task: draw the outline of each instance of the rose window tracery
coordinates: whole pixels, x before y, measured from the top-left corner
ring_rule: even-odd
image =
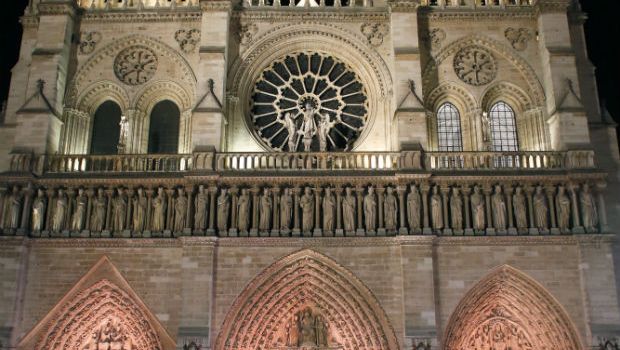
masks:
[[[327,54],[302,52],[286,56],[276,61],[263,71],[255,86],[251,102],[251,119],[255,132],[267,145],[276,150],[293,152],[300,151],[336,151],[349,150],[362,131],[366,123],[368,112],[367,94],[364,86],[357,75],[348,65]]]
[[[471,85],[478,86],[486,85],[495,79],[497,72],[497,68],[495,60],[492,54],[488,51],[480,47],[475,47],[465,47],[456,53],[453,64],[455,72],[462,81]]]
[[[149,81],[156,73],[158,65],[158,59],[156,53],[146,46],[132,46],[121,51],[116,58],[114,64],[114,71],[118,79],[126,84],[135,86],[143,84]]]

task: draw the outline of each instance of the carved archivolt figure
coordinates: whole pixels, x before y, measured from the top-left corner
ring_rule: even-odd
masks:
[[[316,337],[315,320],[308,308],[301,317],[300,324],[300,337],[299,346],[302,347],[308,346],[311,347],[316,347]]]
[[[336,206],[336,202],[330,187],[325,188],[325,194],[323,200],[322,206],[323,214],[323,230],[326,232],[333,232],[334,228],[334,214]]]
[[[183,188],[178,188],[178,195],[175,201],[174,216],[174,232],[182,232],[186,227],[187,214],[188,204],[188,199]]]
[[[67,214],[68,204],[68,200],[66,195],[62,189],[59,189],[54,208],[54,214],[52,220],[52,231],[57,232],[62,232],[65,228],[65,223]]]
[[[221,191],[220,195],[217,200],[217,224],[219,232],[225,232],[228,228],[228,221],[230,209],[230,200],[227,189],[223,188]]]
[[[431,214],[433,229],[438,230],[442,229],[444,227],[443,214],[442,201],[441,197],[439,193],[439,186],[433,187],[433,192],[431,196]]]
[[[84,194],[84,190],[80,188],[78,191],[78,194],[75,200],[75,208],[72,216],[71,223],[71,231],[79,231],[83,230],[87,211],[88,203],[88,198]]]
[[[387,187],[386,191],[386,195],[384,201],[385,225],[385,229],[388,231],[394,231],[397,229],[397,225],[398,201],[395,195],[392,187]]]
[[[527,220],[527,215],[526,200],[525,196],[521,187],[516,187],[515,192],[512,199],[516,222],[517,229],[522,230],[527,229],[528,225]]]
[[[194,222],[196,230],[204,230],[206,227],[206,212],[209,198],[207,193],[204,187],[204,185],[200,185],[196,196],[195,203],[195,209]]]
[[[287,345],[290,347],[297,347],[299,344],[299,327],[300,327],[298,315],[294,315],[294,316],[288,326],[287,325],[288,330],[288,334]]]
[[[493,194],[491,202],[492,202],[494,227],[497,231],[502,231],[506,230],[506,206],[505,197],[503,193],[501,185],[495,185],[495,193]]]
[[[113,231],[118,232],[125,230],[125,225],[127,209],[127,202],[123,193],[123,189],[119,188],[117,190],[117,195],[112,201],[113,225]]]
[[[344,226],[344,230],[349,233],[355,231],[355,221],[357,204],[355,196],[352,193],[352,188],[348,187],[345,190],[345,195],[342,201],[343,218]]]
[[[581,193],[580,199],[582,215],[583,215],[583,224],[588,232],[593,232],[597,230],[598,222],[598,210],[588,184],[584,184]]]
[[[536,189],[536,192],[533,198],[535,215],[536,221],[535,219],[536,228],[543,231],[548,229],[548,210],[549,210],[548,206],[547,201],[543,192],[543,188],[539,185]]]
[[[558,223],[559,229],[563,232],[569,231],[571,208],[571,201],[566,192],[564,186],[558,186],[558,193],[556,197],[556,207],[558,219]]]
[[[241,194],[239,197],[237,205],[237,216],[238,218],[237,223],[237,227],[240,232],[247,232],[250,227],[250,214],[251,200],[248,189],[242,189]]]
[[[165,229],[165,225],[166,201],[163,187],[158,189],[157,195],[153,198],[152,203],[151,231],[156,232],[160,232]]]
[[[369,232],[374,232],[376,229],[376,209],[377,205],[376,198],[374,191],[374,189],[371,185],[368,189],[368,192],[364,198],[363,205],[365,220],[366,230]]]
[[[421,226],[420,223],[420,206],[421,198],[418,189],[416,185],[411,185],[410,192],[407,197],[407,213],[409,226],[411,230],[419,230]]]
[[[12,192],[12,193],[9,197],[7,203],[7,209],[5,209],[5,228],[11,229],[15,229],[19,228],[20,221],[21,215],[21,211],[23,203],[23,198],[18,187],[14,186]]]
[[[148,199],[144,195],[144,191],[142,188],[138,188],[137,192],[137,196],[133,200],[133,227],[134,231],[139,232],[145,231],[146,224],[146,220],[148,208]]]
[[[46,206],[47,206],[45,194],[42,189],[38,189],[36,198],[34,200],[32,210],[32,228],[33,232],[38,232],[42,231],[44,227],[45,221]]]
[[[481,193],[480,187],[474,185],[473,193],[471,197],[472,216],[473,222],[473,226],[474,230],[479,231],[484,230],[486,226],[485,217],[485,201],[484,197]]]
[[[260,231],[265,232],[271,229],[271,222],[273,207],[273,201],[270,190],[266,187],[263,194],[260,199],[259,212],[260,217],[259,226]]]
[[[459,231],[463,229],[463,201],[460,195],[460,191],[456,186],[452,190],[452,195],[450,200],[451,214],[451,219],[452,229]]]
[[[285,232],[289,230],[291,226],[293,207],[293,199],[291,193],[291,188],[285,188],[281,196],[280,201],[280,229]]]
[[[95,232],[99,232],[103,231],[105,225],[106,217],[106,209],[107,202],[104,193],[103,189],[99,188],[97,192],[97,196],[92,199],[92,205],[91,222],[90,220],[91,227],[91,231]]]
[[[308,232],[312,231],[314,224],[314,196],[312,195],[312,191],[310,187],[306,187],[304,191],[304,195],[300,198],[300,204],[302,211],[302,229],[304,232]]]

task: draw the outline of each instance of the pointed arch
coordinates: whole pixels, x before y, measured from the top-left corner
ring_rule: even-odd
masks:
[[[443,344],[443,350],[488,349],[498,348],[500,340],[505,346],[501,349],[526,350],[547,350],[551,349],[582,350],[582,345],[575,327],[567,313],[555,298],[542,286],[530,277],[510,266],[505,265],[497,268],[475,285],[464,297],[451,316],[446,329]]]
[[[286,330],[295,314],[311,309],[313,314],[318,314],[325,320],[328,327],[329,346],[339,345],[344,350],[399,350],[397,339],[385,313],[372,293],[356,276],[326,256],[311,250],[304,250],[283,258],[272,265],[250,282],[236,300],[228,313],[216,342],[215,350],[252,349],[270,349],[286,346]]]
[[[172,350],[176,348],[175,343],[159,322],[143,303],[107,257],[103,257],[99,261],[23,339],[17,348],[23,350],[97,349],[100,342],[113,343],[122,348],[135,349]]]

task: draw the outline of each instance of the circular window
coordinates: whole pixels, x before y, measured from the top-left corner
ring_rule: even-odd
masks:
[[[116,58],[114,64],[114,71],[119,80],[120,80],[126,84],[135,86],[143,84],[149,81],[155,74],[157,70],[158,62],[157,56],[154,51],[147,47],[143,46],[133,46],[121,51]]]
[[[478,86],[486,85],[487,84],[494,80],[497,73],[497,68],[495,60],[492,54],[488,51],[479,47],[466,47],[457,52],[454,58],[454,68],[457,75],[461,80],[471,85]]]
[[[251,119],[256,133],[265,143],[275,150],[292,152],[305,151],[341,151],[350,149],[354,141],[358,138],[366,123],[368,110],[366,89],[351,68],[331,56],[318,53],[309,53],[305,52],[288,55],[276,61],[264,71],[255,86],[251,102]]]

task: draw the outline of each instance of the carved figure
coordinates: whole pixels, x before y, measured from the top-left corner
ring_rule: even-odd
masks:
[[[385,229],[388,231],[396,231],[398,223],[397,221],[398,205],[398,201],[395,195],[392,187],[387,187],[386,191],[386,195],[384,201],[385,225]]]
[[[75,208],[72,216],[71,223],[71,231],[79,231],[83,230],[88,204],[88,198],[84,194],[84,190],[80,188],[78,191],[78,194],[75,200]]]
[[[444,225],[443,211],[442,206],[442,201],[441,197],[439,193],[439,186],[433,187],[433,192],[431,196],[431,213],[433,229],[438,230],[443,229]]]
[[[492,206],[494,215],[493,218],[494,224],[494,228],[499,231],[503,231],[506,230],[506,206],[505,197],[503,193],[501,185],[495,185],[495,192],[492,197]]]
[[[463,229],[463,201],[461,197],[459,188],[455,187],[452,190],[452,195],[450,201],[451,215],[451,219],[452,229],[459,231]]]
[[[92,202],[92,206],[91,221],[90,220],[91,227],[91,231],[95,232],[99,232],[103,231],[105,224],[106,219],[107,201],[104,195],[104,191],[101,188],[97,190],[97,195],[93,198]]]
[[[125,225],[127,209],[127,202],[123,193],[123,189],[119,188],[117,190],[117,195],[112,201],[113,224],[113,228],[115,232],[119,232],[125,230]]]
[[[42,189],[37,189],[37,195],[33,202],[32,213],[32,228],[33,232],[39,232],[43,230],[45,224],[45,220],[46,206],[47,206],[45,194]]]
[[[133,200],[133,230],[137,232],[141,232],[145,230],[148,205],[148,199],[144,195],[144,191],[142,188],[138,188],[137,192],[137,196]]]
[[[536,221],[535,219],[536,228],[543,231],[548,229],[548,212],[549,208],[542,188],[543,187],[539,186],[536,188],[536,192],[533,198],[535,215]]]
[[[316,347],[317,345],[316,339],[315,320],[309,309],[304,311],[300,321],[300,335],[299,346],[303,347],[305,346]]]
[[[484,197],[481,193],[481,189],[477,186],[474,186],[473,193],[471,197],[472,216],[473,222],[473,226],[474,230],[479,231],[484,230],[486,226],[485,215],[485,201]]]
[[[292,215],[293,209],[293,199],[291,194],[291,190],[289,188],[285,188],[281,196],[280,201],[280,229],[284,231],[288,231],[291,226]]]
[[[289,136],[288,137],[288,146],[289,152],[295,152],[297,148],[297,126],[294,118],[290,112],[287,112],[283,117],[279,117],[278,120],[284,127],[287,131]]]
[[[328,345],[328,333],[327,324],[320,315],[317,315],[315,319],[316,341],[316,345],[319,347],[327,347]]]
[[[183,188],[179,188],[177,191],[178,195],[175,201],[174,216],[174,232],[182,232],[186,227],[187,214],[188,204],[188,199]]]
[[[12,192],[7,201],[8,205],[7,204],[8,209],[5,209],[5,228],[10,229],[15,229],[19,228],[20,221],[21,215],[21,210],[23,203],[23,198],[18,187],[14,185]]]
[[[251,200],[248,189],[242,189],[241,194],[238,199],[237,208],[238,212],[237,213],[238,222],[237,223],[238,227],[237,227],[240,232],[247,232],[250,227],[250,212]]]
[[[228,228],[228,221],[230,209],[230,200],[227,189],[223,188],[221,191],[220,195],[217,200],[217,224],[219,232],[225,232]]]
[[[490,120],[487,112],[483,112],[481,116],[482,131],[483,141],[486,142],[490,142],[491,140],[491,133]]]
[[[318,129],[320,151],[323,152],[327,151],[327,141],[329,134],[330,130],[341,120],[335,121],[331,121],[329,113],[325,113],[320,115],[320,119]],[[338,115],[337,118],[341,118]]]
[[[410,230],[419,230],[421,226],[420,223],[420,206],[421,198],[417,186],[414,184],[410,186],[410,192],[407,197],[407,214],[409,226]]]
[[[120,133],[119,134],[118,149],[119,153],[124,153],[129,131],[129,124],[128,120],[126,116],[122,115],[121,120],[119,124]]]
[[[196,230],[204,230],[206,227],[206,215],[207,205],[209,198],[207,193],[204,187],[204,185],[200,185],[195,200],[195,205],[194,224]]]
[[[164,190],[162,187],[158,188],[157,194],[152,200],[152,206],[151,229],[154,232],[162,232],[165,228],[165,220],[166,206],[167,208]]]
[[[355,232],[355,224],[356,210],[357,204],[355,196],[353,196],[352,192],[352,188],[348,187],[345,190],[345,195],[342,201],[342,211],[344,226],[344,230],[347,232]]]
[[[63,189],[59,189],[54,208],[54,214],[52,220],[52,230],[55,232],[60,232],[65,229],[65,225],[68,206],[68,200],[66,195]]]
[[[301,128],[298,132],[302,137],[304,145],[304,151],[307,152],[311,151],[312,140],[317,131],[316,123],[314,117],[315,113],[315,109],[310,101],[305,103],[305,107],[303,113],[303,123]]]
[[[558,219],[558,224],[559,228],[562,232],[566,232],[569,230],[571,209],[571,201],[567,194],[564,186],[558,186],[558,192],[556,198],[556,207]]]
[[[334,213],[336,206],[336,202],[330,187],[325,188],[325,194],[323,200],[322,206],[323,214],[323,230],[326,232],[332,232],[334,229]]]
[[[314,223],[314,196],[312,195],[312,191],[310,187],[306,187],[304,191],[304,195],[300,198],[300,204],[302,211],[302,229],[304,232],[308,232],[312,231]]]
[[[298,315],[294,315],[291,321],[288,326],[288,334],[287,345],[290,347],[297,347],[299,344],[299,327],[300,329],[299,319]]]
[[[598,223],[598,212],[597,207],[591,192],[588,184],[584,184],[581,193],[580,199],[582,215],[583,215],[583,224],[588,232],[592,232],[596,231]]]
[[[368,189],[368,192],[364,198],[363,203],[366,230],[369,232],[374,232],[376,229],[376,209],[377,205],[376,198],[374,191],[374,189],[371,185]]]
[[[516,187],[515,192],[512,199],[516,222],[517,229],[522,230],[527,229],[528,225],[527,220],[527,214],[526,200],[525,196],[521,187]]]
[[[271,220],[273,208],[273,200],[269,188],[265,188],[263,194],[260,199],[259,212],[260,218],[259,225],[259,229],[263,232],[270,230],[271,226]]]

